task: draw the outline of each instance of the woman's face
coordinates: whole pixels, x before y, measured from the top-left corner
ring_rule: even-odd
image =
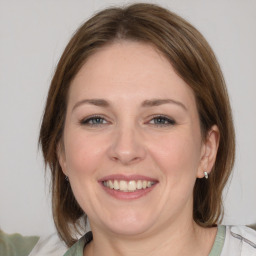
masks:
[[[64,131],[64,148],[59,153],[59,159],[64,173],[68,176],[74,194],[79,204],[88,216],[92,229],[124,235],[132,235],[152,232],[159,228],[184,221],[192,220],[193,196],[193,187],[197,177],[203,178],[204,169],[209,167],[206,159],[207,145],[202,140],[200,130],[199,118],[193,93],[187,84],[176,74],[171,64],[158,52],[150,45],[136,42],[123,41],[116,42],[101,49],[89,58],[72,82],[69,93],[67,112]]]

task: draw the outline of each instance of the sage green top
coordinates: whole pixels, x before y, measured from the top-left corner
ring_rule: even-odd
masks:
[[[28,256],[31,251],[40,238],[36,236],[23,236],[19,234],[10,234],[12,235],[7,234],[0,230],[0,255],[3,256]]]
[[[63,255],[66,256],[83,256],[83,252],[84,248],[92,239],[92,233],[90,232],[88,232]],[[226,231],[226,227],[222,225],[218,226],[218,229],[214,244],[210,253],[209,256],[220,256],[221,254],[225,239]]]
[[[213,246],[209,255],[210,256],[220,256],[222,251],[225,240],[226,232],[226,227],[222,225],[220,225],[219,227],[218,225],[218,230]]]

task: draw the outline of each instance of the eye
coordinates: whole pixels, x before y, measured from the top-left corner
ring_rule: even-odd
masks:
[[[81,120],[80,123],[80,124],[90,126],[99,126],[104,125],[108,123],[105,119],[106,118],[104,118],[100,116],[92,116]]]
[[[149,124],[160,126],[170,126],[176,124],[176,122],[172,119],[168,117],[161,115],[157,115],[159,116],[156,116],[149,121]]]

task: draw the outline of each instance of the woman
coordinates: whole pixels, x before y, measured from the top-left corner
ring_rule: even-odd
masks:
[[[123,8],[115,8],[107,9],[97,14],[79,28],[67,46],[59,62],[50,87],[40,134],[40,140],[46,164],[50,166],[52,174],[52,201],[54,220],[59,234],[68,246],[72,246],[65,255],[244,255],[255,255],[255,233],[244,227],[227,227],[219,225],[223,213],[222,204],[222,192],[233,167],[235,147],[234,130],[228,95],[219,65],[209,45],[198,31],[183,19],[163,8],[148,4],[136,4]],[[85,230],[87,216],[92,230],[77,242],[77,235]]]

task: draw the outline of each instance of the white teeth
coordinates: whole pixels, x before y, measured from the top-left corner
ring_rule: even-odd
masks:
[[[120,184],[119,187],[120,190],[123,191],[127,191],[128,187],[128,185],[126,181],[121,180],[119,184]]]
[[[138,181],[137,182],[137,187],[136,185],[137,189],[142,189],[143,185],[142,187],[142,181],[140,180]]]
[[[108,188],[109,186],[112,190],[114,187],[114,185],[112,181],[110,180],[108,181],[109,185]]]
[[[115,180],[107,180],[109,181],[104,181],[103,184],[106,188],[107,187],[111,189],[118,190],[125,192],[135,192],[133,191],[149,188],[156,183],[152,181],[140,180],[137,181],[133,180],[128,181],[120,180],[121,181]]]
[[[137,187],[136,181],[129,181],[128,184],[128,191],[135,191]]]
[[[114,189],[117,190],[119,189],[119,182],[116,180],[114,180]]]

